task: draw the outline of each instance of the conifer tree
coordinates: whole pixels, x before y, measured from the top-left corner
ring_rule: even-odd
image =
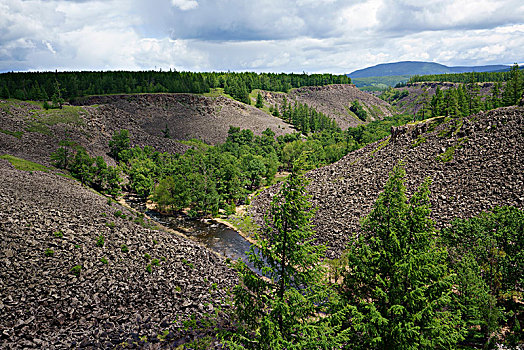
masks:
[[[354,332],[353,349],[422,349],[451,348],[462,338],[456,326],[460,320],[460,316],[445,310],[451,304],[452,279],[446,264],[446,251],[436,246],[434,238],[434,223],[429,217],[429,180],[425,181],[408,202],[403,181],[405,172],[399,164],[393,170],[383,192],[379,196],[371,212],[362,222],[362,231],[357,238],[351,238],[346,257],[348,264],[343,270],[343,294],[350,314],[346,326]]]
[[[255,107],[259,108],[263,108],[264,106],[262,95],[258,91],[257,96]]]
[[[341,344],[346,333],[340,331],[330,317],[317,317],[326,311],[329,303],[329,290],[324,280],[325,270],[320,264],[320,260],[324,255],[325,246],[313,245],[311,222],[313,212],[305,188],[307,181],[300,173],[296,162],[292,173],[284,182],[280,190],[271,203],[271,207],[265,218],[266,223],[263,235],[256,235],[258,248],[252,247],[249,253],[249,260],[268,278],[263,278],[247,268],[243,262],[239,262],[237,266],[240,282],[234,289],[234,301],[238,325],[237,331],[229,338],[228,345],[232,348],[277,349],[330,349]]]

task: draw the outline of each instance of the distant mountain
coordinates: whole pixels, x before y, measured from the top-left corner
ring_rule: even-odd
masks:
[[[355,71],[347,75],[353,78],[377,77],[388,76],[411,75],[422,75],[435,74],[454,73],[477,72],[489,72],[494,71],[507,70],[510,66],[502,65],[470,66],[460,66],[450,67],[440,64],[432,62],[402,61],[404,62],[387,63],[374,66]]]

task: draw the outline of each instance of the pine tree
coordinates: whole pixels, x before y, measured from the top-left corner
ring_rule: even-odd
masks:
[[[512,66],[512,67],[509,73],[509,78],[505,86],[503,94],[503,101],[505,106],[516,105],[522,97],[524,86],[520,74],[519,66],[516,64]]]
[[[292,174],[284,181],[280,190],[271,203],[271,207],[265,218],[266,223],[263,235],[257,234],[256,239],[258,248],[252,247],[249,253],[249,260],[268,278],[263,278],[247,268],[243,262],[239,262],[237,266],[240,282],[234,289],[234,301],[238,325],[237,331],[229,338],[228,345],[233,348],[276,349],[327,349],[339,346],[346,334],[331,324],[332,318],[317,316],[326,312],[329,301],[329,290],[324,280],[325,268],[320,265],[320,260],[324,255],[325,246],[313,245],[311,222],[313,213],[305,187],[307,182],[295,164]]]
[[[264,106],[262,95],[258,91],[257,96],[255,107],[259,108],[263,108]]]
[[[446,264],[447,252],[435,245],[433,222],[429,217],[429,180],[426,180],[408,202],[403,181],[405,172],[399,164],[393,170],[383,192],[379,196],[371,212],[362,222],[362,231],[357,238],[351,238],[346,257],[348,264],[343,270],[344,298],[352,315],[347,320],[347,327],[353,331],[355,336],[353,349],[422,349],[451,348],[462,338],[456,327],[460,320],[459,316],[446,310],[451,303],[452,279]]]

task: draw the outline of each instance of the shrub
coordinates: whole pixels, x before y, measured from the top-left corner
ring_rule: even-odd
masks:
[[[52,249],[48,248],[45,251],[45,255],[49,257],[53,256],[54,255],[54,251]]]
[[[129,247],[128,249],[127,245],[123,244],[122,243],[121,250],[123,253],[128,253],[129,251]]]
[[[81,269],[82,271],[82,266],[80,265],[75,265],[75,266],[71,268],[70,272],[77,277],[81,276],[80,275]]]
[[[63,236],[63,232],[61,230],[57,230],[59,231],[56,231],[53,233],[55,237],[60,238],[64,237]]]
[[[104,236],[102,235],[100,235],[97,240],[96,245],[98,247],[103,247],[104,245]]]
[[[108,264],[108,262],[107,258],[103,257],[99,260],[104,264]]]

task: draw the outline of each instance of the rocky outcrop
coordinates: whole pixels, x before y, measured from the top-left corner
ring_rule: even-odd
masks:
[[[47,172],[25,172],[14,169],[7,161],[0,159],[0,313],[0,348],[43,348],[48,349],[87,347],[115,348],[120,344],[151,346],[163,339],[168,343],[175,344],[182,331],[181,321],[193,314],[198,318],[224,303],[227,289],[236,283],[235,275],[216,254],[192,241],[165,231],[154,229],[136,213],[128,210],[81,186],[76,181]],[[76,274],[75,266],[81,266]]]
[[[452,120],[438,125],[439,119],[395,129],[393,137],[382,140],[351,153],[336,163],[307,173],[307,177],[311,180],[308,189],[312,197],[312,204],[318,208],[314,220],[317,240],[328,246],[328,257],[338,257],[345,247],[349,235],[358,233],[360,218],[368,214],[387,180],[388,174],[396,164],[403,160],[406,171],[406,185],[409,196],[428,177],[432,179],[431,190],[432,217],[440,228],[447,225],[455,218],[467,218],[497,206],[508,205],[524,208],[524,107],[507,107],[457,120]],[[260,224],[272,198],[278,189],[275,185],[264,191],[253,200],[249,213]]]
[[[129,130],[132,146],[150,146],[160,152],[180,153],[186,151],[189,147],[179,141],[183,140],[196,139],[213,144],[225,142],[230,126],[253,130],[257,136],[270,127],[277,136],[295,131],[287,123],[258,109],[224,97],[213,98],[190,94],[144,94],[142,95],[116,95],[87,97],[77,101],[79,105],[69,109],[45,111],[38,103],[30,103],[18,101],[0,101],[0,154],[9,154],[22,158],[49,165],[49,155],[57,149],[61,140],[69,140],[85,147],[91,156],[103,156],[110,165],[115,164],[107,155],[109,150],[108,144],[114,132],[123,129]],[[169,137],[165,137],[164,130],[169,130]]]

